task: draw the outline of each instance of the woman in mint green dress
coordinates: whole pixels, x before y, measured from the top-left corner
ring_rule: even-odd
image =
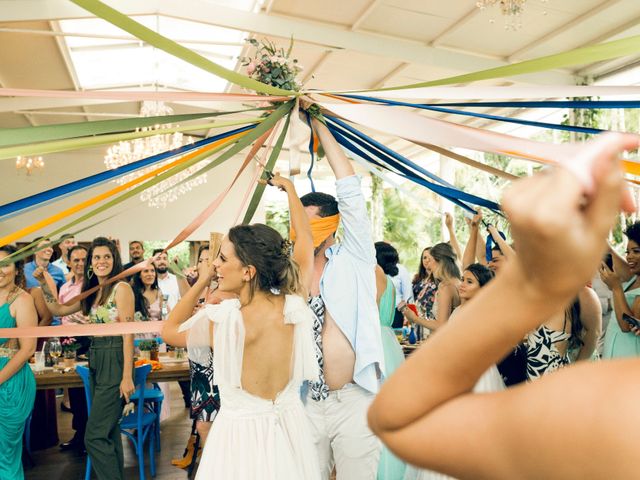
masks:
[[[613,298],[613,310],[606,330],[602,357],[605,359],[625,357],[640,357],[640,337],[635,335],[631,330],[630,326],[622,317],[623,312],[636,318],[640,316],[640,222],[636,222],[629,227],[625,233],[628,238],[626,254],[626,262],[616,254],[613,254],[614,262],[614,271],[610,270],[604,262],[600,269],[600,275],[604,283],[612,290]],[[626,281],[620,280],[628,273],[632,277]]]
[[[14,480],[23,479],[22,458],[22,440],[26,420],[33,408],[36,388],[34,376],[27,363],[35,350],[36,338],[12,339],[0,338],[0,480]],[[0,328],[27,327],[37,327],[37,314],[32,297],[17,285],[23,283],[22,262],[20,261],[0,267]],[[15,251],[13,247],[5,246],[0,248],[0,261]]]
[[[398,271],[397,265],[398,261],[397,251],[390,245],[383,242],[376,242],[376,253],[378,264],[381,268],[376,270],[376,279],[379,292],[384,290],[379,299],[379,313],[381,328],[381,336],[384,354],[384,377],[388,379],[404,360],[403,351],[392,328],[396,307],[396,298],[394,285],[389,275],[397,275]],[[377,480],[402,480],[405,474],[406,464],[400,460],[384,446],[381,452],[377,476]]]

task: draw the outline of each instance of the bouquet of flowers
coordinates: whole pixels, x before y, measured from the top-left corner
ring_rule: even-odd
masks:
[[[271,42],[266,39],[260,42],[254,38],[247,41],[256,48],[254,56],[240,57],[242,65],[246,67],[247,74],[253,79],[272,86],[282,88],[287,90],[300,91],[301,85],[297,82],[296,77],[303,69],[298,63],[297,59],[289,58],[293,47],[293,37],[287,51],[282,48],[278,48]]]

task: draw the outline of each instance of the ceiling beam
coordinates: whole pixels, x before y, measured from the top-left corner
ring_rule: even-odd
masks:
[[[315,73],[329,58],[331,56],[332,50],[326,50],[320,58],[304,75],[301,83],[303,86],[313,77]]]
[[[97,105],[111,103],[128,103],[120,100],[82,99],[46,98],[22,97],[10,97],[8,98],[0,98],[0,113],[11,112],[18,110],[25,112],[29,110],[40,110],[52,108],[79,107],[85,105]],[[83,115],[80,111],[78,114]],[[22,113],[26,115],[28,113]]]
[[[621,2],[621,0],[607,0],[602,3],[589,10],[583,14],[564,24],[548,33],[545,34],[529,43],[512,53],[507,57],[507,61],[512,62],[523,60],[523,54],[544,43],[546,43],[560,35],[565,33],[572,28],[581,24],[599,14],[603,11]]]
[[[142,0],[134,2],[123,0],[109,0],[110,5],[128,15],[143,14],[156,14],[266,35],[289,38],[292,34],[297,41],[338,49],[344,49],[421,65],[440,65],[462,73],[492,68],[507,65],[503,60],[489,59],[482,56],[431,47],[418,42],[368,33],[350,31],[325,23],[308,21],[303,19],[249,12],[196,0],[183,0],[179,2],[164,2],[157,0]],[[92,18],[91,14],[66,0],[0,0],[0,21],[54,20],[68,18]],[[537,84],[575,84],[575,79],[570,73],[555,70],[518,76],[521,81]]]
[[[354,31],[358,30],[363,23],[381,2],[381,0],[372,0],[369,4],[361,13],[355,21],[350,28],[353,32]]]
[[[468,22],[471,19],[477,15],[480,10],[475,4],[472,9],[465,14],[448,27],[429,42],[429,46],[435,47],[441,44],[444,37]]]

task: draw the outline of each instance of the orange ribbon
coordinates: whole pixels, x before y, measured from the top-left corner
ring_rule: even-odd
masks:
[[[331,216],[320,218],[315,218],[309,221],[310,223],[313,239],[314,248],[316,248],[331,235],[332,235],[337,231],[340,221],[340,214],[336,214]],[[290,237],[291,241],[295,241],[296,236],[295,232],[292,228],[290,231]]]

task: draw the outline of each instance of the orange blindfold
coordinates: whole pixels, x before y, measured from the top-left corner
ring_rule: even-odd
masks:
[[[314,248],[316,248],[331,235],[337,231],[340,221],[340,213],[332,216],[322,218],[318,218],[310,220],[310,224],[313,238],[313,242]],[[290,231],[290,239],[295,242],[295,233],[292,228]]]

